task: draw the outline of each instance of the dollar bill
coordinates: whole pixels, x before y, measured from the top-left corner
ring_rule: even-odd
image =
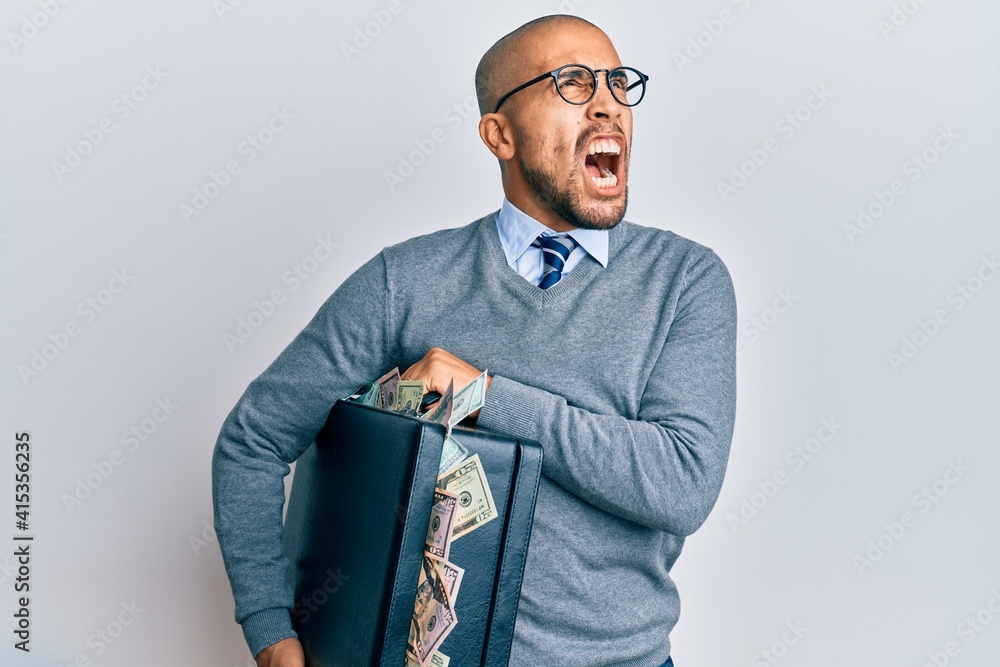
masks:
[[[428,421],[450,425],[451,416],[454,391],[454,379],[452,378],[447,389],[439,401],[437,407],[430,414],[425,417]]]
[[[449,491],[435,488],[430,520],[425,540],[425,553],[437,559],[446,561],[449,556],[452,533],[457,515],[459,496]]]
[[[366,382],[360,387],[350,396],[346,397],[345,400],[357,402],[364,405],[377,406],[378,398],[378,387],[376,383],[372,382]]]
[[[482,469],[479,455],[475,454],[438,476],[436,487],[459,494],[459,507],[457,520],[453,533],[453,539],[457,539],[497,517],[497,510],[485,475]]]
[[[425,392],[425,384],[423,380],[401,380],[397,383],[396,394],[396,410],[406,414],[417,415]]]
[[[432,655],[429,663],[430,667],[449,667],[450,662],[450,658],[436,650]],[[420,663],[407,656],[406,661],[406,667],[420,667]]]
[[[379,402],[378,407],[384,408],[390,410],[395,410],[396,402],[397,385],[399,381],[399,372],[398,367],[393,369],[377,381],[378,388]]]
[[[485,371],[454,395],[451,418],[448,423],[454,425],[465,419],[468,415],[482,407],[485,397],[487,371]]]
[[[437,649],[456,625],[457,619],[449,602],[447,590],[439,569],[429,557],[424,556],[418,580],[417,593],[407,643],[407,656],[419,663],[421,667],[429,667],[432,656]]]
[[[365,382],[353,393],[349,396],[345,397],[345,401],[358,401],[370,391],[375,384],[371,382]]]
[[[465,571],[464,569],[450,562],[432,557],[435,565],[439,570],[447,592],[451,606],[454,607]]]
[[[446,439],[442,449],[442,453],[439,465],[439,475],[452,467],[469,456],[469,451],[457,440],[452,436],[448,436]]]

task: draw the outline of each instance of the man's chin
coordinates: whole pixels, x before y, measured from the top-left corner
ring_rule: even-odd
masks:
[[[623,219],[627,204],[628,185],[616,189],[618,193],[602,195],[599,190],[591,184],[581,183],[578,170],[563,189],[557,186],[557,181],[544,172],[529,169],[522,160],[520,164],[525,180],[538,199],[542,203],[567,223],[581,229],[607,230],[613,228]]]
[[[619,224],[624,217],[627,206],[627,187],[618,196],[611,198],[586,197],[590,201],[578,208],[582,209],[575,212],[576,221],[570,223],[579,228],[603,230],[610,229]]]

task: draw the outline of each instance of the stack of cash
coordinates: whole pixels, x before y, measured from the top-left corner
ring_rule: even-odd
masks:
[[[473,455],[451,435],[451,428],[484,405],[487,371],[483,373],[455,394],[453,380],[434,409],[420,414],[425,391],[424,381],[402,381],[397,367],[376,381],[366,382],[348,400],[413,415],[433,422],[445,424],[447,428],[434,495],[406,651],[406,667],[448,667],[450,659],[437,650],[458,623],[454,608],[465,570],[449,560],[451,543],[497,517],[496,507],[478,455]]]
[[[454,538],[452,533],[458,513],[459,495],[440,489],[435,489],[430,523],[428,528],[420,573],[418,578],[416,598],[408,637],[406,654],[408,667],[412,665],[448,664],[449,658],[436,650],[457,624],[454,606],[465,570],[449,561],[450,545]]]
[[[439,475],[469,457],[469,451],[451,435],[451,427],[459,423],[469,415],[482,407],[485,399],[487,370],[455,394],[452,381],[438,402],[436,409],[421,413],[420,407],[425,395],[425,386],[422,380],[401,380],[397,367],[377,380],[365,383],[353,394],[345,399],[368,405],[412,415],[430,421],[447,425],[447,435],[439,468]]]

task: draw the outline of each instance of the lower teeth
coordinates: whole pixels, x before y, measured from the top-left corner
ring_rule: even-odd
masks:
[[[611,188],[617,186],[617,179],[616,175],[605,168],[601,168],[601,172],[604,178],[591,177],[596,187],[603,189]]]

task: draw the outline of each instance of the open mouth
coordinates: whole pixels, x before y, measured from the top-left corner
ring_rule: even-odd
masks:
[[[611,138],[602,138],[594,140],[590,143],[585,161],[585,169],[592,182],[598,190],[608,190],[616,188],[620,179],[621,147],[618,140]]]

